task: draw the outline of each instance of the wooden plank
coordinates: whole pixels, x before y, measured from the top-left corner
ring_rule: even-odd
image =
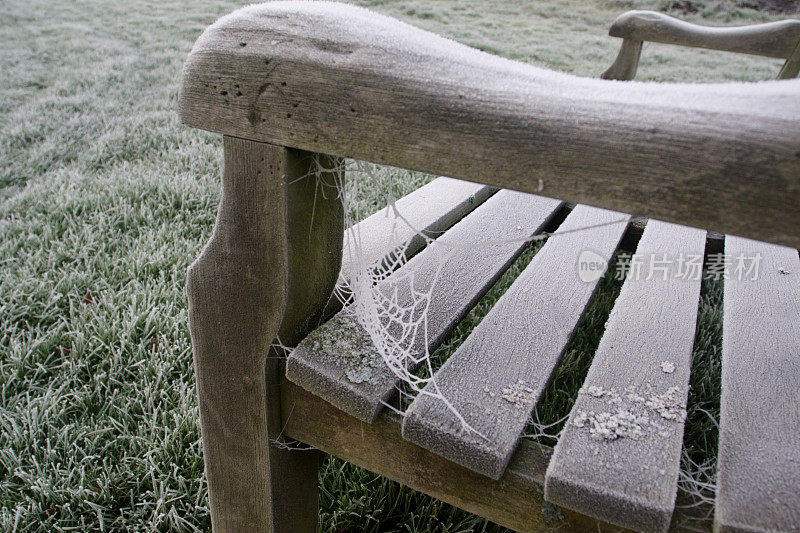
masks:
[[[524,446],[501,481],[494,481],[461,467],[404,440],[400,435],[400,419],[389,410],[372,424],[366,424],[334,407],[289,381],[285,381],[281,387],[286,436],[317,447],[326,452],[467,510],[519,531],[542,531],[550,527],[560,525],[557,508],[547,515],[542,513],[544,503],[541,493],[544,472],[550,456],[550,450],[533,445]]]
[[[423,235],[434,239],[481,204],[496,192],[495,188],[470,182],[444,177],[439,177],[396,201],[394,207],[388,206],[373,214],[345,232],[341,273],[344,279],[350,279],[351,270],[358,267],[359,262],[369,265],[378,264],[391,252],[405,243],[405,255],[412,256],[425,246],[426,240]],[[402,220],[397,214],[402,214]]]
[[[717,231],[800,247],[800,159],[797,155],[800,144],[800,80],[773,81],[756,84],[680,84],[628,83],[576,77],[493,56],[358,7],[338,4],[273,2],[244,8],[216,22],[198,39],[185,65],[179,104],[181,120],[188,125],[239,137],[445,175]]]
[[[609,36],[640,41],[646,41],[718,50],[785,59],[789,57],[800,39],[800,20],[786,20],[742,26],[724,27],[703,26],[683,21],[660,12],[634,10],[623,14],[616,19],[609,30]]]
[[[429,383],[407,411],[403,425],[404,438],[459,464],[496,479],[502,475],[533,409],[541,395],[627,226],[629,215],[578,205],[483,320],[436,374],[434,382]],[[588,257],[599,266],[585,282],[577,266]],[[468,431],[452,409],[456,411],[473,430]],[[433,396],[438,389],[453,409],[439,398]]]
[[[616,301],[590,369],[557,445],[547,472],[545,491],[547,500],[600,519],[639,531],[667,531],[674,510],[686,411],[686,405],[701,283],[705,231],[651,220],[647,224],[632,263],[642,265],[632,269]],[[696,262],[696,271],[686,267],[692,257]]]
[[[431,293],[427,312],[427,327],[419,329],[408,342],[415,354],[424,353],[425,343],[432,350],[492,285],[523,249],[525,239],[538,231],[560,206],[560,202],[523,193],[500,191],[376,287],[387,298],[395,298],[398,308],[409,308],[413,301],[413,293]],[[395,390],[398,379],[386,364],[362,326],[355,321],[350,310],[345,309],[302,341],[288,358],[287,375],[291,380],[362,420],[373,421],[389,396]],[[389,331],[398,338],[407,333],[394,329]],[[417,308],[412,315],[417,319],[422,308]]]
[[[620,532],[624,530],[544,502],[542,495],[545,472],[552,449],[525,441],[521,442],[501,479],[494,480],[451,462],[401,438],[400,416],[386,409],[373,424],[366,424],[285,379],[280,383],[284,436],[318,448],[332,455],[463,509],[520,532],[571,531]],[[709,528],[708,509],[704,508],[691,517],[681,513],[697,511],[693,508],[675,513],[673,531],[696,531]]]
[[[730,262],[730,277],[724,283],[724,310],[722,356],[722,381],[715,526],[719,531],[794,531],[800,523],[800,354],[800,263],[797,250],[726,236],[725,250]],[[735,271],[741,257],[744,265],[760,254],[757,276],[739,274]]]

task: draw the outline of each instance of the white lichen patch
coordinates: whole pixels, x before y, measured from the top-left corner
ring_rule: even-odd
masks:
[[[616,402],[616,400],[620,398],[619,394],[613,389],[606,389],[600,386],[590,385],[590,386],[581,388],[579,392],[586,394],[595,398],[605,398],[609,402]]]
[[[518,380],[517,382],[509,387],[502,389],[502,398],[507,401],[514,404],[518,407],[528,407],[534,404],[536,394],[534,390],[526,385],[522,380]]]
[[[644,403],[647,407],[657,412],[663,418],[667,420],[684,421],[686,416],[686,410],[681,400],[679,387],[671,387],[665,392],[658,395],[653,395]]]
[[[663,373],[672,374],[675,370],[675,365],[671,362],[667,361],[663,361],[660,366],[661,366],[661,370]]]
[[[628,438],[637,439],[643,437],[646,433],[644,427],[648,424],[649,420],[646,416],[642,416],[625,409],[619,409],[615,412],[604,412],[598,413],[581,411],[577,413],[573,423],[578,428],[588,428],[590,436],[598,440],[609,441],[621,438]]]
[[[682,402],[682,395],[679,387],[672,387],[661,393],[653,393],[649,384],[642,393],[634,386],[627,387],[622,395],[613,390],[594,385],[582,387],[579,392],[600,401],[610,408],[600,412],[588,411],[578,411],[572,423],[575,427],[588,429],[590,437],[604,441],[610,441],[622,438],[640,438],[651,432],[663,437],[668,437],[675,428],[672,424],[663,424],[663,420],[683,422],[686,416],[685,406]],[[653,419],[646,413],[654,410],[659,416]]]
[[[625,398],[630,402],[643,404],[645,402],[645,398],[638,393],[636,387],[632,386],[628,386],[625,391],[626,393]]]
[[[601,387],[592,385],[586,388],[585,391],[588,395],[598,398],[602,397],[611,392],[605,390]]]
[[[358,322],[354,316],[339,313],[309,336],[306,341],[311,343],[312,347],[336,367],[342,368],[347,379],[354,383],[368,382],[376,384],[382,374],[381,370],[387,367],[366,331]]]

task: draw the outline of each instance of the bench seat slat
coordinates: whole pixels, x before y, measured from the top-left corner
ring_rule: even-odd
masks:
[[[389,205],[355,225],[352,230],[345,231],[341,273],[344,279],[350,280],[352,270],[362,261],[369,265],[381,262],[390,253],[400,246],[405,246],[405,254],[410,257],[425,246],[426,240],[419,232],[430,238],[435,238],[480,205],[498,190],[494,187],[446,177],[439,177],[394,202],[396,211]],[[404,219],[397,218],[396,212],[400,213]],[[354,239],[358,244],[358,257],[356,250]]]
[[[705,231],[652,220],[647,225],[640,241],[631,270],[611,313],[590,369],[557,445],[546,475],[545,493],[548,500],[596,518],[641,531],[665,531],[669,526],[675,503],[692,354],[701,282],[701,268],[705,242]],[[687,269],[688,260],[694,256],[697,268],[693,273]]]
[[[408,306],[412,301],[412,293],[424,293],[431,289],[426,332],[421,327],[413,341],[416,351],[424,353],[425,343],[432,350],[494,283],[526,246],[524,240],[541,229],[561,205],[560,201],[512,191],[500,191],[386,279],[378,284],[378,289],[388,297],[394,295],[400,306]],[[287,361],[287,378],[361,420],[372,422],[397,386],[398,378],[385,364],[366,332],[346,309],[313,332],[293,350]]]
[[[729,236],[724,245],[729,262],[729,277],[724,283],[721,410],[715,524],[719,531],[794,531],[800,524],[800,261],[797,250]],[[737,268],[740,256],[747,265],[758,253],[761,257],[757,272],[740,276]]]
[[[490,312],[436,374],[435,383],[429,383],[407,411],[403,427],[404,438],[457,463],[496,479],[502,475],[533,408],[538,401],[601,277],[587,282],[580,280],[577,265],[582,252],[590,250],[607,262],[615,251],[627,226],[629,216],[620,213],[579,205],[570,214]],[[462,422],[442,400],[431,395],[437,388],[474,431],[465,431]]]

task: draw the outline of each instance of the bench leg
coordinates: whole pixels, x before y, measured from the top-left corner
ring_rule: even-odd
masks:
[[[334,193],[315,200],[315,176],[302,177],[315,167],[312,154],[256,142],[226,137],[223,193],[213,236],[188,273],[189,316],[200,410],[200,421],[213,527],[215,531],[316,531],[318,510],[317,489],[321,452],[278,449],[274,444],[281,431],[279,376],[284,364],[272,344],[277,337],[289,347],[301,339],[331,292],[340,266],[342,239],[341,204]]]
[[[623,39],[620,50],[613,64],[599,76],[603,79],[618,80],[633,80],[636,74],[642,49],[643,42],[630,39]]]

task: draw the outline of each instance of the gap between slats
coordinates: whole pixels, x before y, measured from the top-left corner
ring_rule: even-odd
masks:
[[[712,515],[716,481],[716,470],[722,326],[722,281],[706,270],[708,261],[704,259],[704,266],[693,351],[689,394],[676,506],[683,511],[673,514],[673,526],[706,529]],[[626,233],[621,245],[627,247],[617,254],[576,331],[556,371],[525,432],[525,437],[545,446],[554,447],[581,388],[604,330],[605,324],[623,281],[615,274],[630,258],[644,229],[644,225],[632,234]],[[722,237],[713,235],[706,240],[706,254],[711,256],[712,264],[722,252]]]
[[[631,256],[629,251],[618,251],[610,263],[609,268],[600,283],[565,350],[559,363],[532,415],[522,437],[550,447],[554,447],[581,388],[605,328],[606,322],[624,281],[625,260]],[[620,246],[627,240],[634,250],[641,234],[630,236],[630,226]]]

